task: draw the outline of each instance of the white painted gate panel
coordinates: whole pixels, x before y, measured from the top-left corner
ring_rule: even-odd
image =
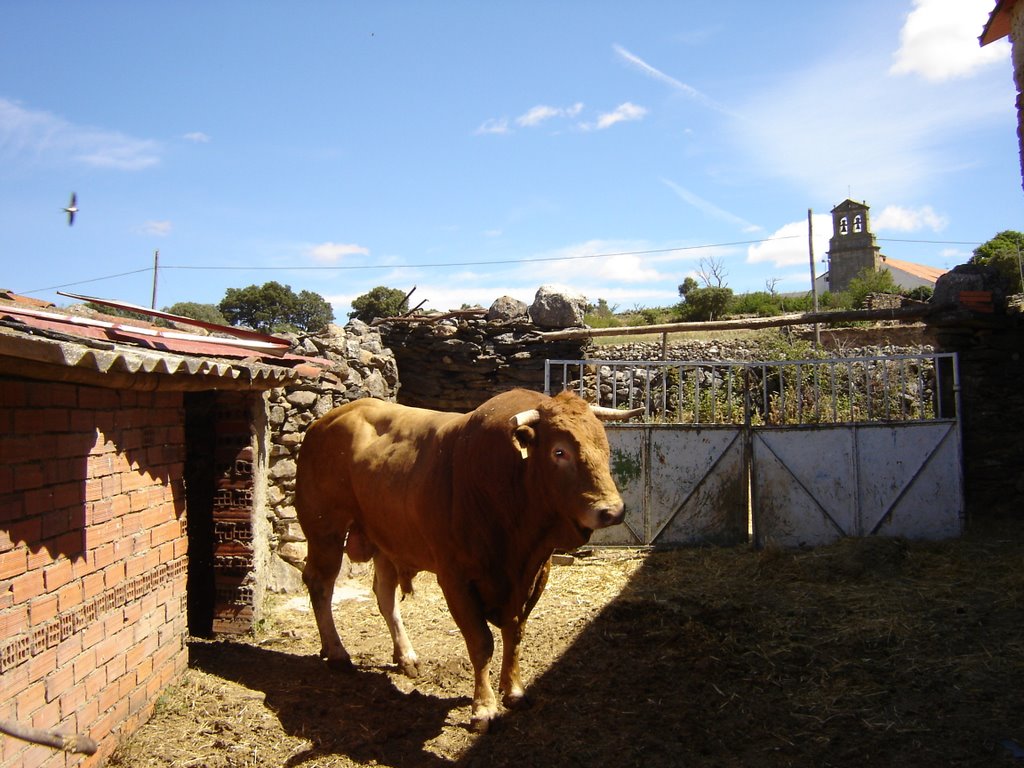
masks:
[[[591,542],[597,544],[641,544],[674,545],[715,543],[730,544],[747,540],[747,487],[742,430],[734,426],[681,428],[677,425],[645,425],[641,426],[608,426],[607,432],[611,449],[611,469],[627,508],[625,525],[596,532]]]
[[[961,534],[963,501],[958,433],[955,421],[893,425],[831,425],[827,427],[793,427],[752,430],[753,529],[757,547],[771,542],[784,546],[814,546],[832,542],[843,536],[887,535],[939,540]]]

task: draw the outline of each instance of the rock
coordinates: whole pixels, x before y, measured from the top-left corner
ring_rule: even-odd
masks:
[[[930,303],[936,307],[959,304],[960,291],[991,291],[993,304],[998,313],[1006,306],[1006,288],[1004,280],[996,268],[988,265],[960,264],[938,278]]]
[[[518,319],[527,319],[529,308],[526,303],[509,296],[502,296],[495,300],[487,311],[486,318],[487,322],[506,322]]]
[[[557,328],[580,327],[584,325],[583,321],[586,304],[586,298],[580,294],[570,292],[547,285],[539,287],[534,301],[529,310],[529,317],[535,325],[545,328]]]

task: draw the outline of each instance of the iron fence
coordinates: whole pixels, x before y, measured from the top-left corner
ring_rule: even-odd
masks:
[[[645,422],[685,424],[746,424],[756,426],[916,422],[956,419],[958,414],[959,382],[955,352],[866,357],[851,357],[769,362],[694,361],[547,360],[545,368],[545,393],[570,388],[590,402],[618,409],[644,408]]]

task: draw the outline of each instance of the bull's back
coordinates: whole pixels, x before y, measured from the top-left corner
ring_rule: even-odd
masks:
[[[336,408],[311,425],[304,438],[297,464],[296,506],[300,521],[308,538],[312,531],[323,530],[343,533],[353,520],[358,520],[362,529],[374,543],[386,549],[395,537],[405,538],[423,525],[420,519],[431,506],[443,501],[448,494],[447,467],[449,433],[459,415],[406,407],[373,399],[363,399]]]

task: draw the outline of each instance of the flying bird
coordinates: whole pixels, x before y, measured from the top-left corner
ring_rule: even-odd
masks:
[[[73,223],[75,215],[78,211],[76,194],[73,192],[70,199],[69,205],[62,210],[68,214],[68,224],[70,227]]]

